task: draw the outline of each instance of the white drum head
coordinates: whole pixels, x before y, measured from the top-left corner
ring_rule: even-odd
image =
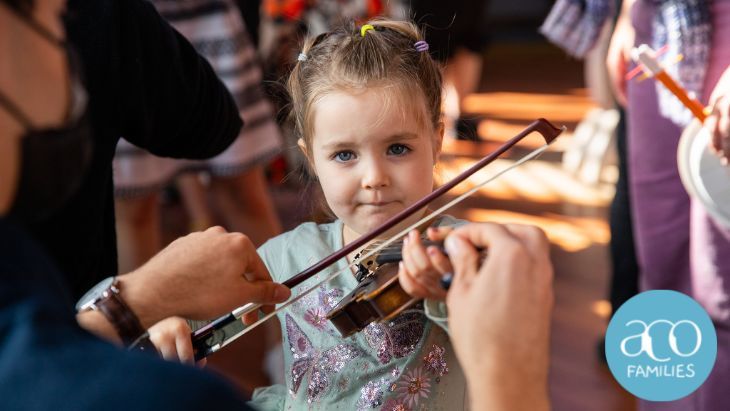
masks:
[[[678,166],[681,179],[688,193],[702,203],[710,215],[726,227],[730,227],[730,167],[722,165],[719,157],[712,152],[709,146],[711,136],[698,121],[695,121],[686,128],[681,137],[678,148]]]

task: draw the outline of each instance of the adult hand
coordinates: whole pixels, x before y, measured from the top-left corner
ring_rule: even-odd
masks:
[[[456,229],[446,238],[445,246],[454,269],[454,276],[447,298],[450,333],[457,357],[464,368],[475,409],[549,409],[547,388],[550,318],[553,301],[552,283],[553,273],[548,252],[548,242],[543,232],[535,227],[484,223],[467,225]],[[480,257],[474,246],[488,247],[487,257],[479,267]]]
[[[177,316],[192,319],[213,319],[249,302],[264,304],[270,311],[271,305],[286,301],[290,295],[290,289],[280,284],[274,283],[251,241],[241,233],[229,233],[221,227],[212,227],[205,231],[192,233],[173,242],[138,270],[120,277],[122,296],[137,315],[144,326],[148,327],[166,317]]]
[[[711,112],[704,122],[704,126],[711,135],[711,145],[713,150],[721,157],[724,164],[727,165],[730,158],[730,67],[725,71],[712,92],[710,99]]]
[[[618,18],[611,39],[606,58],[606,66],[615,100],[624,108],[627,104],[626,79],[630,58],[630,53],[635,41],[635,32],[631,23],[629,14],[631,5],[634,1],[624,0],[621,13]]]

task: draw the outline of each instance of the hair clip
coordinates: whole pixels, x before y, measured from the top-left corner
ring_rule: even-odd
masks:
[[[427,42],[422,40],[421,41],[417,41],[414,45],[416,51],[421,52],[425,52],[429,50],[429,46]]]
[[[373,25],[369,24],[368,24],[362,26],[360,31],[361,37],[365,37],[365,35],[368,31],[372,30],[376,30],[376,29]]]
[[[308,57],[305,53],[301,52],[298,55],[297,59],[299,62],[303,62],[307,61]]]

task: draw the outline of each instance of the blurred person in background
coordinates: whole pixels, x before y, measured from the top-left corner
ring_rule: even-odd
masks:
[[[249,38],[236,5],[231,1],[179,1],[158,0],[151,2],[166,20],[192,43],[193,47],[208,61],[233,96],[245,125],[232,145],[219,155],[207,161],[180,161],[156,156],[123,140],[118,145],[114,163],[117,218],[117,231],[119,238],[120,270],[128,270],[141,264],[161,248],[160,201],[161,190],[177,178],[177,184],[189,216],[189,231],[196,231],[212,226],[219,220],[229,230],[247,233],[257,246],[280,232],[281,226],[270,197],[264,171],[265,164],[281,151],[282,139],[273,116],[273,110],[262,89],[262,75],[254,45]],[[199,139],[206,139],[204,131]]]
[[[404,5],[409,15],[425,32],[431,55],[443,64],[445,88],[444,109],[447,134],[460,139],[479,140],[477,129],[482,117],[474,113],[470,113],[464,104],[466,96],[477,91],[481,78],[483,62],[483,54],[489,43],[489,27],[487,21],[489,0],[459,0],[451,1],[429,0],[406,0]]]
[[[622,4],[607,56],[607,64],[616,99],[626,108],[628,177],[633,233],[638,257],[640,290],[665,289],[677,290],[693,297],[705,308],[715,323],[718,340],[717,360],[712,373],[697,391],[677,401],[661,403],[641,402],[640,409],[685,410],[714,410],[721,406],[726,396],[724,392],[730,377],[730,230],[710,216],[699,201],[690,198],[681,183],[677,163],[677,149],[682,130],[692,119],[692,114],[660,82],[627,80],[625,75],[635,66],[630,59],[631,49],[645,43],[657,50],[666,46],[666,51],[660,58],[669,74],[704,104],[713,104],[716,119],[723,115],[721,103],[727,90],[719,80],[730,64],[730,2],[697,0],[670,0],[659,2],[647,0],[625,0]],[[557,3],[543,28],[548,37],[574,55],[580,56],[592,47],[603,25],[613,10],[611,1],[586,2],[565,0]],[[727,122],[710,120],[707,125],[715,135],[715,148],[721,156],[725,156],[717,125]]]

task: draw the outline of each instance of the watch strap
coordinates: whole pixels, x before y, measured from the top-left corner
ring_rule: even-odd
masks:
[[[131,344],[127,345],[127,349],[130,351],[139,351],[152,353],[157,355],[157,350],[153,343],[151,342],[149,332],[145,330],[145,332],[134,340]]]
[[[134,313],[123,300],[116,289],[116,284],[103,292],[102,298],[95,302],[95,308],[102,313],[115,328],[124,345],[128,346],[134,343],[139,350],[157,353],[154,345],[150,342],[149,338],[144,338],[140,339],[140,337],[147,335],[145,330]]]

